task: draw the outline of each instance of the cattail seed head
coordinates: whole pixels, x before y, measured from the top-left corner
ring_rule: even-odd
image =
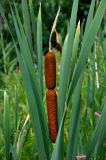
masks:
[[[46,94],[47,104],[48,119],[49,132],[51,140],[54,144],[55,141],[57,136],[58,125],[57,124],[57,98],[56,91],[54,90],[48,90]]]
[[[45,75],[46,87],[49,89],[54,89],[56,85],[56,62],[55,53],[51,51],[52,52],[48,52],[45,56]]]

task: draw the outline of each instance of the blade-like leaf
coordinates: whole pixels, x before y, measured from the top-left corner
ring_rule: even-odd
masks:
[[[18,97],[17,88],[15,87],[16,94],[15,95],[15,107],[14,105],[15,109],[15,125],[17,131],[18,118]]]
[[[74,70],[78,57],[78,51],[80,36],[80,22],[79,20],[76,31],[73,45],[72,58],[70,64],[70,71],[69,80],[69,84],[70,84]]]
[[[37,26],[37,48],[38,62],[38,71],[40,83],[42,96],[43,96],[43,58],[42,43],[42,27],[41,12],[41,5],[40,5],[38,17]]]
[[[69,75],[70,61],[71,59],[72,49],[74,38],[75,30],[76,20],[77,12],[78,4],[78,0],[74,0],[73,4],[71,17],[70,21],[70,25],[67,38],[67,42],[66,40],[63,47],[62,57],[61,64],[60,74],[59,89],[58,105],[58,114],[59,122],[60,124],[61,120],[64,110],[65,104],[66,94]]]
[[[91,3],[88,15],[86,24],[85,28],[84,37],[86,37],[87,32],[89,28],[90,24],[92,21],[94,13],[95,4],[95,0],[92,0]],[[84,38],[83,39],[84,41]]]
[[[64,111],[65,106],[66,94],[68,83],[69,74],[70,64],[71,57],[72,53],[73,45],[75,30],[76,21],[78,5],[79,0],[74,0],[72,10],[70,21],[70,25],[67,36],[66,37],[63,48],[61,64],[60,73],[59,88],[58,105],[58,125],[60,125]],[[63,131],[65,130],[62,130],[60,145],[60,150],[59,152],[60,154],[58,158],[60,158],[57,160],[62,159],[63,155],[64,146],[63,145]]]
[[[22,10],[24,23],[24,27],[26,35],[28,42],[31,52],[32,55],[33,53],[32,40],[31,26],[30,21],[29,9],[28,2],[27,0],[22,0]]]
[[[96,0],[92,0],[91,3],[88,15],[86,24],[85,29],[83,40],[84,42],[87,32],[87,31],[89,28],[90,24],[92,21],[94,13],[95,1]],[[74,71],[74,66],[73,64],[72,67],[70,74],[70,79],[69,83],[71,81],[72,75]],[[75,59],[77,62],[77,59],[74,58],[72,62],[72,64],[76,63],[75,62]],[[74,52],[74,48],[75,48],[73,45],[73,50]],[[69,92],[73,93],[70,91],[70,90],[69,88]],[[71,95],[68,96],[71,97]],[[76,34],[77,34],[77,33],[76,32]],[[76,38],[75,37],[75,39],[76,39]],[[75,43],[75,42],[74,41],[74,43]],[[74,54],[74,53],[73,52],[73,54]]]
[[[81,105],[80,103],[81,97],[81,93],[82,79],[83,77],[82,74],[77,84],[72,97],[72,106],[73,104],[72,111],[72,118],[70,118],[71,122],[70,120],[70,129],[68,143],[69,141],[68,145],[67,150],[67,158],[65,159],[70,160],[75,160],[77,153],[77,148],[78,138],[79,132],[80,116]]]
[[[17,48],[15,46],[17,54],[20,64],[23,75],[25,85],[29,107],[32,120],[32,122],[34,130],[36,137],[38,149],[40,157],[44,157],[48,159],[49,155],[48,143],[47,136],[47,127],[46,129],[47,124],[44,117],[44,109],[42,105],[42,101],[40,95],[39,85],[37,76],[35,72],[34,67],[31,56],[27,41],[26,40],[24,32],[18,15],[17,14],[18,24],[13,12],[12,10],[13,21],[14,19],[14,25],[16,30],[17,36],[21,51],[21,55]],[[20,27],[20,29],[19,31],[18,22]],[[37,123],[37,125],[35,125],[35,121]],[[37,119],[35,120],[35,116]],[[40,132],[38,135],[38,131]]]
[[[48,145],[45,145],[44,138],[43,140],[45,134],[43,129],[42,128],[41,124],[40,119],[41,118],[38,113],[38,108],[37,104],[35,100],[35,96],[34,96],[31,84],[30,76],[24,62],[23,61],[21,56],[16,46],[15,46],[18,58],[22,72],[25,86],[26,90],[27,98],[28,99],[29,109],[31,117],[33,127],[34,131],[37,144],[37,147],[40,158],[43,159],[43,158],[48,159],[49,155],[48,147],[45,147]],[[46,142],[47,141],[46,139],[46,135],[45,138]]]
[[[9,106],[9,98],[6,91],[4,91],[4,118],[3,116],[4,122],[4,138],[5,148],[5,152],[6,160],[10,159],[9,158],[10,148],[10,121]]]
[[[43,133],[44,138],[47,130],[47,124],[46,119],[44,114],[45,114],[42,102],[40,87],[40,85],[37,74],[35,71],[34,66],[30,52],[27,41],[26,42],[26,37],[25,37],[23,29],[19,16],[17,9],[15,7],[16,11],[17,17],[20,28],[20,32],[19,29],[18,27],[17,29],[18,24],[17,24],[15,19],[14,19],[16,30],[17,36],[21,51],[22,55],[21,53],[23,61],[25,62],[28,68],[31,81],[32,88],[35,95],[35,97],[38,107],[39,105],[38,109],[40,117],[42,128],[43,132],[45,129],[44,135]],[[21,36],[22,34],[22,38],[21,40]],[[45,137],[44,140],[45,142]],[[34,89],[35,88],[37,89]],[[48,132],[47,133],[48,135]]]
[[[36,19],[34,18],[36,18],[34,14],[34,7],[32,1],[33,0],[29,0],[29,7],[30,11],[31,23],[33,36],[34,42],[33,41],[34,49],[36,58],[37,60],[37,50],[36,37],[37,33],[35,32],[37,32]]]
[[[16,149],[17,159],[20,160],[21,160],[22,152],[23,144],[25,139],[26,131],[26,126],[28,122],[29,118],[29,114],[26,118],[21,130],[19,134],[19,135],[17,143],[17,151]]]
[[[76,69],[74,73],[72,82],[70,86],[69,92],[69,96],[70,98],[72,94],[77,82],[82,71],[85,68],[87,59],[88,59],[89,53],[93,44],[94,40],[99,28],[104,14],[106,7],[106,1],[104,0],[102,0],[100,3],[95,15],[94,20],[93,18],[91,25],[90,23],[89,29],[88,29],[82,45],[80,55],[77,66],[76,65]],[[69,103],[69,98],[68,101]]]
[[[61,160],[60,155],[62,154],[63,156],[63,153],[61,153],[61,139],[63,135],[62,136],[63,132],[64,124],[66,114],[66,110],[65,110],[60,124],[60,128],[59,129],[58,134],[54,148],[51,158],[51,160]],[[63,158],[63,157],[62,156],[62,158]]]

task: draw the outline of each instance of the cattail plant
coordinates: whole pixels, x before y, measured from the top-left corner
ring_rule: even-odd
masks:
[[[49,43],[49,52],[46,54],[45,59],[45,80],[47,89],[49,89],[46,94],[47,106],[48,120],[49,132],[51,140],[54,143],[56,141],[57,133],[57,127],[58,129],[57,120],[57,98],[56,91],[54,90],[56,86],[56,61],[55,54],[53,50],[51,50],[51,41],[52,33],[55,32],[56,25],[60,10],[60,7],[59,7],[56,17],[53,24],[50,36]]]
[[[105,86],[101,97],[103,102],[103,106],[99,101],[98,96],[94,99],[99,103],[95,103],[99,109],[98,111],[102,110],[101,115],[98,122],[94,127],[93,123],[94,117],[89,118],[90,122],[86,128],[86,122],[82,115],[81,109],[83,106],[82,99],[83,93],[87,89],[82,87],[83,83],[82,82],[86,80],[85,74],[86,70],[86,63],[89,57],[92,52],[92,46],[99,29],[106,7],[106,0],[101,0],[96,12],[94,14],[95,4],[96,0],[92,0],[84,32],[81,36],[81,44],[79,42],[80,30],[76,31],[76,26],[77,12],[79,0],[74,0],[73,4],[71,17],[66,37],[63,44],[62,51],[61,64],[59,80],[59,87],[58,98],[56,92],[56,66],[55,53],[51,49],[49,44],[49,52],[45,56],[45,79],[47,91],[46,94],[48,121],[49,133],[47,127],[46,114],[44,108],[42,89],[43,87],[43,66],[42,41],[42,35],[41,6],[39,12],[37,26],[37,52],[32,45],[30,38],[36,46],[36,35],[34,21],[35,17],[33,8],[32,1],[30,3],[30,7],[27,0],[22,0],[22,5],[23,19],[22,23],[16,6],[14,2],[14,9],[11,5],[11,11],[14,24],[15,32],[16,30],[17,39],[13,38],[14,45],[20,66],[22,72],[26,94],[28,102],[28,111],[31,118],[31,127],[33,127],[33,130],[36,141],[35,142],[36,147],[40,160],[44,159],[47,160],[59,160],[63,159],[70,160],[75,160],[77,155],[86,155],[86,160],[93,159],[92,155],[97,151],[94,157],[98,158],[98,154],[100,144],[102,144],[106,133],[106,103],[104,103],[105,96],[103,97],[105,94]],[[32,53],[33,49],[38,58],[37,63],[38,68],[35,70],[35,64],[33,60]],[[69,126],[63,125],[67,119],[68,111],[69,109]],[[48,139],[50,133],[51,141],[56,144],[53,147],[50,141]],[[58,100],[58,126],[57,123],[57,98]],[[64,135],[64,131],[69,131],[66,137]],[[88,132],[87,128],[90,128],[90,136],[88,136]],[[106,70],[104,65],[103,75],[105,75]],[[54,25],[52,32],[55,31],[56,22]],[[30,159],[35,159],[35,153],[33,157],[27,157]],[[9,138],[8,140],[6,136],[5,141],[7,145]],[[23,147],[21,144],[21,148],[19,145],[19,152]],[[94,107],[90,108],[92,114]],[[9,128],[5,127],[5,132]],[[79,56],[76,56],[78,51]],[[82,126],[85,126],[84,131]],[[20,156],[20,151],[19,154],[16,158]],[[7,124],[5,119],[5,126]],[[14,150],[12,146],[12,153]],[[94,134],[93,132],[94,128],[95,130]],[[7,119],[7,116],[4,117]],[[9,155],[9,152],[6,153]],[[81,45],[79,48],[79,44]],[[106,38],[105,41],[106,45]],[[50,38],[51,41],[51,35]]]

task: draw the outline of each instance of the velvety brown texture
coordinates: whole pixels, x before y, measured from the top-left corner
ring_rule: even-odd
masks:
[[[58,125],[57,124],[57,98],[56,91],[54,90],[48,90],[46,94],[47,105],[48,119],[49,132],[51,140],[54,144],[55,141],[57,136]]]
[[[45,56],[45,77],[46,87],[49,89],[54,89],[56,86],[56,62],[55,53],[53,52],[48,52]]]

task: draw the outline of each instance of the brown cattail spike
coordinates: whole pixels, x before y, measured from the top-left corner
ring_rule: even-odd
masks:
[[[54,90],[48,90],[46,94],[47,104],[48,119],[49,131],[50,137],[52,142],[54,143],[56,139],[57,135],[57,129],[58,131],[57,122],[57,98],[56,91]]]
[[[48,52],[45,56],[45,75],[46,87],[49,89],[54,89],[56,85],[56,61],[55,54],[52,50],[51,52]]]

